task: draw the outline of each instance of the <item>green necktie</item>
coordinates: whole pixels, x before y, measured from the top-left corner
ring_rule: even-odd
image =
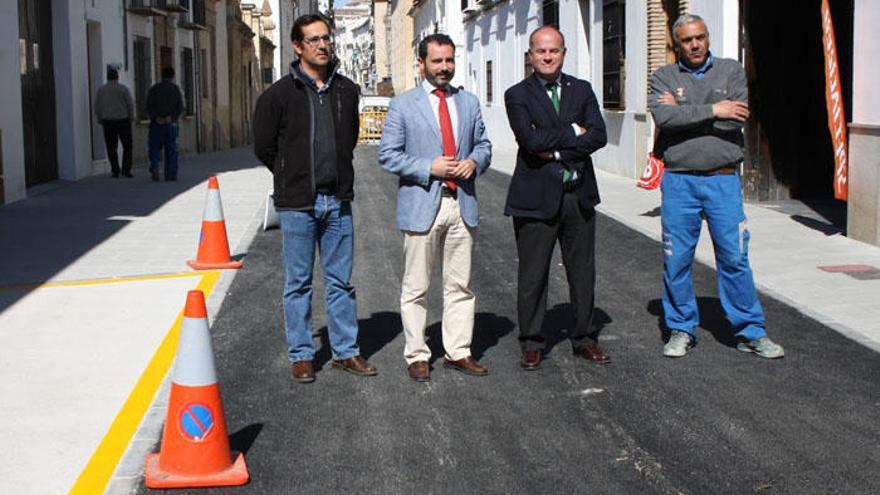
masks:
[[[547,87],[550,92],[550,96],[551,102],[557,114],[559,113],[560,109],[560,101],[558,91],[558,87],[557,83],[553,82],[554,83],[548,83]],[[563,164],[563,170],[562,179],[563,183],[571,181],[573,175],[569,168]]]
[[[558,92],[557,85],[554,81],[553,83],[548,83],[547,86],[551,94],[550,97],[553,106],[557,114],[559,113],[560,109],[560,102]]]

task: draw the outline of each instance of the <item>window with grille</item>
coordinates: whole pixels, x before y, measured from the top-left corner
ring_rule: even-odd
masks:
[[[625,0],[604,0],[603,17],[603,106],[607,109],[623,110],[625,107],[624,94],[625,70]]]
[[[159,46],[159,77],[161,77],[161,70],[168,67],[173,68],[175,67],[173,56],[173,51],[172,47],[166,46]]]
[[[200,49],[200,55],[199,68],[200,76],[199,81],[201,85],[201,98],[209,98],[208,71],[208,58],[206,49]]]
[[[487,61],[486,64],[485,74],[486,78],[486,100],[487,104],[491,104],[493,101],[493,74],[492,61]]]
[[[150,40],[147,38],[135,36],[133,43],[134,81],[135,90],[136,110],[138,120],[149,120],[146,110],[146,102],[148,90],[152,84],[151,70],[152,64],[150,46]]]
[[[543,25],[550,25],[558,28],[559,24],[559,5],[558,0],[543,0],[542,13]]]
[[[192,9],[192,19],[193,23],[199,25],[203,26],[207,26],[206,16],[205,0],[193,0]]]
[[[190,48],[183,48],[181,51],[181,75],[180,79],[184,95],[185,111],[185,115],[195,115],[194,97],[193,56],[193,50]]]

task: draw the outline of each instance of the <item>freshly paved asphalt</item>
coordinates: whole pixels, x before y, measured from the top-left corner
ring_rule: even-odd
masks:
[[[686,358],[674,360],[660,356],[663,336],[658,324],[662,254],[657,243],[600,214],[597,235],[597,325],[612,364],[599,367],[573,357],[564,335],[570,321],[564,270],[554,261],[545,327],[551,348],[541,371],[520,371],[515,312],[516,258],[511,221],[501,214],[509,178],[493,171],[478,179],[482,218],[474,253],[473,289],[478,301],[473,353],[492,370],[488,377],[470,377],[436,365],[430,384],[416,384],[406,377],[398,300],[402,261],[402,239],[393,222],[396,179],[378,168],[373,146],[357,149],[355,273],[362,353],[381,370],[377,377],[361,378],[330,368],[320,276],[316,276],[314,320],[321,333],[316,383],[300,385],[289,379],[280,295],[283,281],[278,230],[257,235],[212,327],[218,370],[233,448],[245,451],[252,481],[244,487],[228,489],[171,490],[165,493],[321,494],[326,493],[690,493],[876,493],[880,482],[880,360],[876,354],[768,296],[762,295],[771,336],[786,347],[787,358],[771,362],[736,351],[718,300],[713,270],[697,265],[694,280],[703,319],[699,343]],[[434,359],[441,358],[439,270],[435,270],[430,299],[429,332]]]

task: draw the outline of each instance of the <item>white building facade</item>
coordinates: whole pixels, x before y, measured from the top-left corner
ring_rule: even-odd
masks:
[[[880,71],[876,64],[880,35],[868,27],[880,20],[880,4],[866,0],[829,0],[833,12],[850,134],[850,196],[846,205],[832,199],[833,154],[827,129],[819,0],[795,4],[749,0],[587,0],[529,1],[461,0],[465,33],[465,70],[457,69],[465,87],[480,97],[494,152],[493,168],[512,173],[516,148],[503,105],[503,92],[531,72],[526,57],[529,33],[543,24],[556,24],[566,37],[567,54],[563,71],[591,82],[601,106],[608,133],[608,145],[593,156],[596,167],[627,177],[638,178],[653,144],[654,126],[647,107],[649,74],[673,58],[670,24],[682,13],[696,13],[706,20],[714,56],[737,60],[744,65],[749,83],[752,115],[745,129],[746,159],[741,168],[746,199],[754,201],[798,199],[845,210],[848,236],[880,246],[880,100],[870,91],[880,80]],[[422,30],[434,20],[416,20]]]
[[[454,41],[456,48],[456,72],[451,85],[468,87],[466,83],[468,75],[467,65],[466,28],[463,24],[463,16],[461,0],[415,0],[409,13],[413,20],[413,27],[414,39],[413,43],[414,77],[413,86],[421,80],[418,67],[418,45],[421,40],[430,34],[439,33],[447,34]]]
[[[649,0],[630,0],[623,2],[595,0],[521,1],[463,0],[467,66],[465,87],[479,96],[484,103],[483,115],[494,144],[493,150],[497,157],[493,167],[512,172],[517,146],[508,125],[503,100],[504,91],[532,72],[527,57],[529,34],[542,25],[549,24],[557,25],[566,38],[567,51],[563,72],[590,82],[602,107],[608,133],[608,145],[594,156],[596,167],[618,174],[637,178],[652,143],[653,127],[647,108],[648,63],[647,58],[647,16]],[[692,9],[715,3],[706,18],[713,36],[713,53],[737,58],[737,0],[705,1],[693,0]],[[623,61],[617,73],[607,76],[620,82],[613,88],[606,88],[606,69],[602,53],[619,53]],[[618,38],[606,37],[605,22],[614,33]],[[613,10],[620,14],[606,17],[604,12]],[[722,3],[733,5],[732,16],[728,10]],[[723,7],[721,15],[714,15],[717,6]],[[727,35],[734,34],[734,43],[728,43]],[[606,100],[609,96],[616,96],[614,103]],[[724,33],[719,42],[717,33]]]
[[[184,155],[248,143],[250,104],[243,98],[255,99],[254,91],[244,89],[259,86],[261,71],[272,65],[271,23],[256,14],[269,5],[227,0],[21,0],[1,2],[0,11],[0,41],[5,41],[0,50],[0,79],[4,87],[0,100],[6,110],[0,117],[0,205],[30,196],[32,189],[56,180],[74,181],[109,171],[101,126],[94,120],[93,103],[98,88],[105,83],[108,67],[113,67],[134,96],[136,117],[133,127],[133,156],[136,167],[147,160],[148,119],[145,112],[146,94],[151,85],[159,81],[162,68],[173,67],[186,106],[179,123],[178,149]],[[243,14],[259,30],[252,50],[238,39],[252,31],[241,19]],[[245,63],[252,59],[250,80],[241,81],[242,70],[233,61]],[[238,90],[230,82],[230,74],[237,76]]]

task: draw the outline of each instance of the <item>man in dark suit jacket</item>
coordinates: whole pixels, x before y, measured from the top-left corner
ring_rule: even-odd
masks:
[[[559,241],[570,290],[571,302],[575,315],[575,326],[569,333],[575,355],[594,362],[607,363],[610,359],[599,346],[592,328],[595,276],[594,252],[595,236],[595,207],[600,201],[590,154],[606,145],[606,131],[596,98],[589,83],[561,72],[566,50],[562,33],[552,26],[544,26],[531,33],[528,53],[535,73],[506,91],[505,102],[510,125],[519,146],[515,170],[508,191],[505,214],[513,217],[519,259],[517,308],[523,354],[521,365],[526,371],[539,368],[545,343],[541,331],[546,305],[549,270],[555,243]]]

